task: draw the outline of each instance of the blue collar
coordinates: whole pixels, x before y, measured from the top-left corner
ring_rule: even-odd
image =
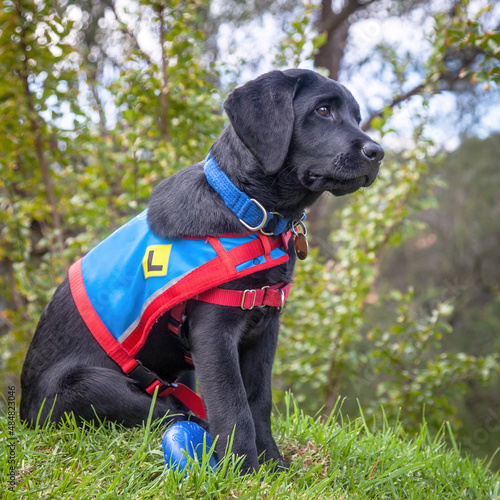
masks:
[[[292,227],[294,221],[285,218],[276,212],[269,212],[256,200],[250,197],[236,187],[222,170],[216,161],[209,152],[205,162],[204,169],[207,180],[211,186],[222,198],[225,204],[249,231],[260,231],[264,234],[273,235],[278,235],[286,231],[287,227]],[[267,233],[264,231],[268,224],[275,217],[277,221],[274,229]]]

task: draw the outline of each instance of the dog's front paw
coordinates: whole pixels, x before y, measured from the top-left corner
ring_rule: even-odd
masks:
[[[262,453],[258,460],[261,465],[266,465],[271,467],[275,471],[279,472],[288,470],[291,464],[281,457],[277,452],[274,456],[270,456],[268,451],[266,457],[266,453]]]
[[[280,458],[277,462],[276,467],[278,471],[286,471],[289,469],[290,465],[290,463],[284,459],[282,458]]]
[[[267,464],[266,465],[270,466],[273,471],[278,472],[284,472],[288,470],[291,464],[282,458],[280,457],[277,459],[271,459],[265,462]]]

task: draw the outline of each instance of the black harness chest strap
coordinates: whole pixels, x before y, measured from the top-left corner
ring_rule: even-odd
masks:
[[[158,397],[165,397],[171,394],[184,404],[190,410],[201,418],[206,419],[207,417],[206,411],[202,398],[191,389],[184,384],[175,382],[171,383],[165,381],[155,373],[147,368],[137,359],[138,366],[127,375],[135,380],[140,388],[150,394],[154,394],[155,390],[158,390]]]

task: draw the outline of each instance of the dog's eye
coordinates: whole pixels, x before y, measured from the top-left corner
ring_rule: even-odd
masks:
[[[318,114],[324,117],[327,117],[331,115],[331,109],[327,106],[322,106],[318,108],[317,107],[316,111]]]

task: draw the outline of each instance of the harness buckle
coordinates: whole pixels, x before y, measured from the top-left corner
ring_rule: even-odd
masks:
[[[248,230],[253,232],[261,230],[266,224],[267,223],[268,215],[266,209],[256,200],[252,198],[249,200],[251,201],[261,210],[263,215],[263,219],[261,223],[257,226],[253,227],[248,224],[240,218],[239,219],[239,220],[244,226]]]
[[[143,364],[138,358],[134,360],[139,364],[127,375],[136,381],[138,385],[141,389],[146,390],[156,381],[160,382],[163,387],[162,391],[166,388],[176,388],[177,384],[168,382],[164,380],[158,375],[156,373],[145,366]]]
[[[256,301],[257,291],[254,289],[248,289],[243,292],[241,303],[240,306],[242,310],[250,310],[254,308]],[[253,293],[253,301],[251,306],[249,307],[245,307],[244,304],[246,297],[247,292],[248,293]]]

